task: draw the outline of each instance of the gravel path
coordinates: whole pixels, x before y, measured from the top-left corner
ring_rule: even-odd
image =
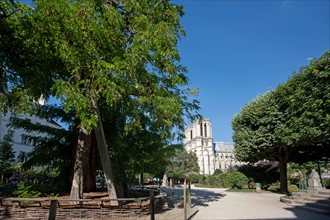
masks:
[[[309,212],[284,203],[280,202],[280,197],[283,195],[268,192],[256,193],[241,193],[227,192],[223,189],[208,189],[196,188],[192,187],[192,193],[193,203],[197,204],[199,211],[193,218],[193,220],[222,219],[279,219],[283,220],[287,219],[318,220],[330,220],[330,216],[321,215],[316,213]]]

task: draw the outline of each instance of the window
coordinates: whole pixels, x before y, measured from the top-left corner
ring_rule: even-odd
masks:
[[[204,125],[200,124],[200,135],[203,136],[203,126]]]
[[[29,143],[28,138],[24,135],[22,135],[21,138],[21,144],[28,145]]]
[[[37,138],[35,137],[29,136],[24,134],[22,135],[21,136],[21,144],[33,146],[36,146],[37,142]]]
[[[190,134],[190,139],[194,138],[193,137],[193,133],[191,129]]]
[[[204,124],[204,134],[206,138],[207,136],[207,126],[205,122]]]

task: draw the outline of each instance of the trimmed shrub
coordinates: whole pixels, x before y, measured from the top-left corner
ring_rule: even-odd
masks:
[[[271,162],[261,162],[256,165],[244,165],[238,168],[238,171],[241,172],[248,177],[253,179],[254,183],[255,182],[261,183],[261,187],[264,189],[268,188],[270,185],[278,180],[279,172],[279,170],[277,166],[277,163]]]
[[[291,184],[288,186],[288,189],[289,193],[298,192],[299,192],[299,189],[297,185]]]
[[[235,189],[235,188],[238,189],[247,188],[248,183],[249,179],[242,173],[237,171],[233,171],[235,172],[228,173],[227,177],[225,181],[225,187],[229,187]]]
[[[279,192],[280,186],[280,182],[279,181],[274,183],[273,183],[266,189],[268,190],[277,192],[278,190]]]
[[[248,183],[248,188],[251,189],[256,189],[256,183],[252,181]]]
[[[199,183],[200,178],[200,174],[199,174],[196,172],[189,172],[187,175],[187,179],[191,181],[191,183]]]

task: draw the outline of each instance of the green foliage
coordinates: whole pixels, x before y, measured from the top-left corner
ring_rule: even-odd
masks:
[[[258,97],[243,107],[240,113],[235,116],[232,122],[233,132],[234,130],[233,139],[235,143],[235,155],[238,160],[254,163],[264,159],[273,160],[277,160],[278,155],[278,142],[277,138],[274,134],[274,130],[276,127],[282,120],[282,114],[278,111],[278,107],[274,98],[274,93],[270,91]]]
[[[306,159],[301,161],[310,161],[314,158],[320,158],[320,150],[327,149],[325,145],[329,144],[329,135],[330,131],[329,126],[330,122],[329,119],[330,95],[329,97],[330,88],[329,84],[330,80],[330,51],[328,51],[321,58],[312,60],[309,66],[303,67],[300,69],[298,73],[294,73],[290,79],[284,84],[280,86],[276,89],[276,99],[280,106],[280,110],[285,116],[285,121],[277,128],[276,135],[281,136],[282,142],[286,145],[290,145],[299,147],[299,151],[295,156],[305,158]],[[324,156],[325,150],[321,153]]]
[[[278,182],[274,182],[276,183],[272,183],[267,189],[268,190],[277,192],[280,188],[280,183]]]
[[[248,184],[249,180],[244,174],[237,171],[232,171],[234,172],[225,173],[221,173],[215,174],[208,176],[204,176],[200,175],[199,178],[198,184],[195,184],[195,186],[200,187],[222,188],[241,189],[243,189],[248,188]]]
[[[7,133],[3,138],[2,142],[1,140],[0,143],[0,175],[3,175],[10,167],[11,162],[15,161],[14,160],[15,155],[13,149],[12,150],[11,138],[10,138]]]
[[[289,176],[297,172],[301,172],[303,174],[311,174],[309,173],[313,170],[312,169],[318,170],[317,163],[313,162],[308,162],[306,163],[301,164],[295,163],[289,163],[288,166],[288,172]]]
[[[213,175],[217,175],[222,173],[224,172],[220,169],[216,169],[213,174]]]
[[[60,100],[66,113],[76,119],[77,125],[91,131],[95,128],[98,120],[102,120],[115,172],[119,177],[125,174],[130,177],[140,172],[157,173],[166,166],[166,161],[171,151],[169,146],[172,141],[183,138],[184,116],[193,117],[192,112],[199,109],[199,102],[189,97],[196,94],[196,90],[187,88],[188,81],[186,68],[182,66],[177,43],[185,34],[180,20],[183,15],[183,8],[168,1],[157,0],[153,1],[106,1],[92,0],[72,1],[56,0],[54,1],[35,1],[33,7],[8,1],[2,7],[1,13],[5,13],[0,22],[0,62],[10,86],[10,92],[4,99],[2,103],[18,111],[31,112],[31,100],[37,100],[42,94],[46,99],[53,95]],[[69,148],[62,149],[60,145],[58,149],[62,150],[64,156]],[[94,101],[100,106],[100,115],[95,106]]]
[[[288,81],[273,90],[261,95],[244,106],[239,114],[235,115],[232,121],[232,125],[234,133],[233,138],[235,145],[235,153],[238,160],[254,163],[264,159],[272,161],[279,160],[280,164],[281,180],[281,191],[286,191],[286,163],[290,161],[302,163],[310,161],[320,160],[324,157],[330,157],[329,145],[330,127],[330,122],[329,118],[330,112],[330,51],[327,51],[322,57],[311,61],[309,66],[301,68],[298,73],[294,73]]]
[[[51,193],[46,196],[52,198],[57,198],[59,195],[60,194]]]
[[[233,189],[239,189],[246,188],[248,184],[248,179],[243,173],[236,171],[228,173],[228,174],[224,182],[225,186],[229,187]]]
[[[22,182],[20,182],[20,184],[17,190],[13,192],[13,195],[19,198],[37,198],[41,196],[41,194],[40,192],[31,190],[32,185],[27,185],[26,183]]]
[[[187,178],[190,182],[194,184],[194,183],[198,183],[200,181],[200,177],[201,175],[197,172],[190,172],[188,173],[187,174]]]
[[[239,167],[237,171],[241,172],[249,178],[250,178],[250,182],[257,182],[261,184],[261,187],[265,189],[270,185],[278,180],[279,175],[278,168],[277,164],[273,163],[265,162],[259,162],[258,164],[250,165],[244,165]]]
[[[288,189],[289,193],[298,192],[299,192],[299,189],[297,185],[291,184],[289,186],[288,184]]]
[[[234,189],[229,189],[226,191],[231,192],[243,192],[247,193],[251,192],[255,192],[255,190],[253,189],[242,189],[232,188]]]
[[[170,158],[166,173],[168,177],[171,177],[179,179],[183,177],[183,175],[187,175],[191,172],[195,172],[198,173],[199,171],[199,167],[197,161],[197,156],[193,153],[189,153],[182,149],[177,149],[174,155]]]
[[[39,133],[48,134],[42,137],[34,135],[25,135],[26,139],[34,141],[35,145],[31,152],[21,152],[18,156],[18,160],[21,164],[22,178],[36,179],[40,182],[44,182],[48,179],[56,179],[56,184],[63,189],[69,187],[69,178],[66,177],[70,175],[72,160],[72,140],[73,130],[72,125],[73,121],[72,117],[72,113],[66,114],[61,106],[45,105],[36,105],[31,109],[31,113],[39,118],[46,119],[52,118],[61,120],[69,125],[69,129],[51,127],[46,125],[42,125],[38,123],[34,123],[28,119],[23,119],[16,117],[11,118],[10,126],[16,129],[23,129],[26,131],[34,134]]]
[[[322,181],[323,185],[326,189],[330,189],[330,180],[328,177],[327,179],[323,178]]]
[[[256,189],[256,184],[250,177],[248,184],[248,188],[251,189]]]

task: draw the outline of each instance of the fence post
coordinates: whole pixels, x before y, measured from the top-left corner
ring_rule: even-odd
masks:
[[[151,220],[155,220],[154,204],[154,189],[150,189],[150,218]]]
[[[183,188],[184,192],[184,196],[183,194],[184,199],[183,203],[184,209],[184,220],[188,219],[187,218],[187,195],[186,188],[187,190],[186,181],[186,177],[184,177],[184,190]]]
[[[49,216],[48,220],[55,220],[56,218],[57,207],[58,201],[56,200],[51,200],[50,203]]]
[[[189,180],[188,184],[188,188],[189,194],[188,193],[189,198],[188,196],[189,200],[188,201],[189,207],[188,206],[189,210],[192,208],[191,197],[191,183]]]

